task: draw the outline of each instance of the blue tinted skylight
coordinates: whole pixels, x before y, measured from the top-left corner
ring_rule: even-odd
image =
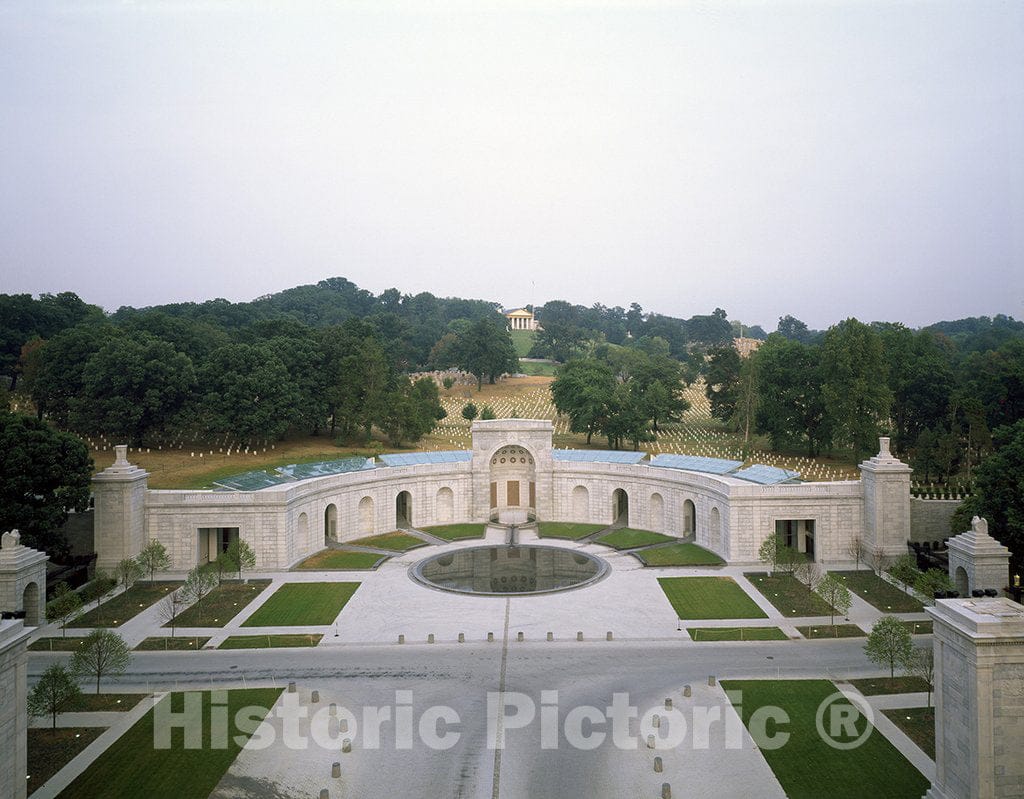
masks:
[[[721,475],[727,475],[742,466],[742,461],[738,461],[690,455],[660,454],[651,460],[651,466],[684,470]]]
[[[254,491],[290,482],[292,481],[288,476],[281,474],[273,474],[260,470],[256,470],[216,480],[213,485],[223,488],[239,491]]]
[[[645,456],[644,452],[594,450],[576,450],[554,449],[552,453],[553,460],[569,462],[589,462],[635,464],[641,461]]]
[[[756,464],[738,471],[732,476],[763,485],[774,485],[798,480],[800,476],[799,472],[784,469],[760,464]]]
[[[455,450],[453,451],[443,451],[387,454],[379,456],[382,463],[390,467],[431,464],[469,462],[472,458],[472,452],[468,450]]]
[[[297,464],[280,467],[276,470],[294,480],[300,480],[371,469],[375,468],[372,460],[362,457],[356,457],[315,463]]]

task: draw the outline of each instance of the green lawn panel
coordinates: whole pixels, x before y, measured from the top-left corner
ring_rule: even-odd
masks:
[[[204,713],[203,746],[198,749],[184,749],[184,731],[179,728],[171,732],[171,747],[167,749],[154,749],[154,711],[150,710],[95,761],[61,793],[62,799],[94,799],[98,797],[145,797],[149,799],[206,799],[234,761],[248,736],[231,726],[225,748],[212,748],[210,744],[210,692],[202,692]],[[228,691],[227,716],[230,723],[241,708],[249,706],[259,706],[268,710],[275,704],[282,688],[259,688]],[[171,702],[172,711],[181,712],[184,708],[184,693],[178,692],[166,696],[160,701]]]
[[[828,680],[723,680],[721,685],[728,692],[741,692],[733,700],[745,724],[749,723],[752,714],[763,706],[778,706],[788,714],[790,721],[779,724],[777,730],[789,733],[789,740],[779,748],[760,747],[762,753],[789,798],[796,799],[919,799],[929,787],[929,781],[876,729],[856,748],[844,750],[834,748],[824,741],[818,732],[815,719],[819,706],[838,689]],[[836,705],[850,704],[842,698]],[[862,720],[857,730],[864,729]]]
[[[318,582],[314,583],[286,583],[279,588],[241,625],[247,627],[274,626],[301,626],[328,625],[332,623],[361,584],[357,582]]]
[[[728,577],[668,577],[658,579],[660,586],[680,619],[727,619],[766,618],[766,615],[735,581]]]
[[[717,555],[693,543],[677,543],[645,550],[635,554],[648,566],[689,566],[720,565],[725,562]]]
[[[597,539],[595,542],[621,550],[630,549],[660,543],[667,543],[677,540],[672,537],[649,531],[635,529],[626,527],[615,531]]]

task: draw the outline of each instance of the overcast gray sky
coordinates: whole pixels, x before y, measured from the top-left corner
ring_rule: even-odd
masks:
[[[73,291],[105,308],[224,297],[237,301],[339,274],[376,293],[386,288],[491,299],[510,305],[552,300],[629,305],[682,317],[724,307],[731,317],[772,328],[788,312],[819,328],[848,316],[918,323],[1001,312],[1024,318],[1024,2],[589,2],[585,0],[305,3],[115,2],[16,0],[0,4],[0,293]]]

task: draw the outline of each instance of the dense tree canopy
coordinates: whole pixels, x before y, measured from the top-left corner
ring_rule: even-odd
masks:
[[[21,415],[0,411],[0,491],[0,531],[19,529],[26,545],[45,550],[52,555],[63,554],[68,548],[62,529],[70,510],[84,511],[89,504],[92,463],[85,444],[75,436],[54,430],[46,423]]]

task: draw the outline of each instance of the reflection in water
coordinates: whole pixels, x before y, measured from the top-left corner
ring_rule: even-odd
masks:
[[[608,566],[599,559],[576,551],[542,546],[488,546],[465,549],[436,556],[418,564],[413,573],[420,580],[436,587],[457,592],[494,594],[516,594],[553,591],[575,587],[594,581],[604,573]]]

